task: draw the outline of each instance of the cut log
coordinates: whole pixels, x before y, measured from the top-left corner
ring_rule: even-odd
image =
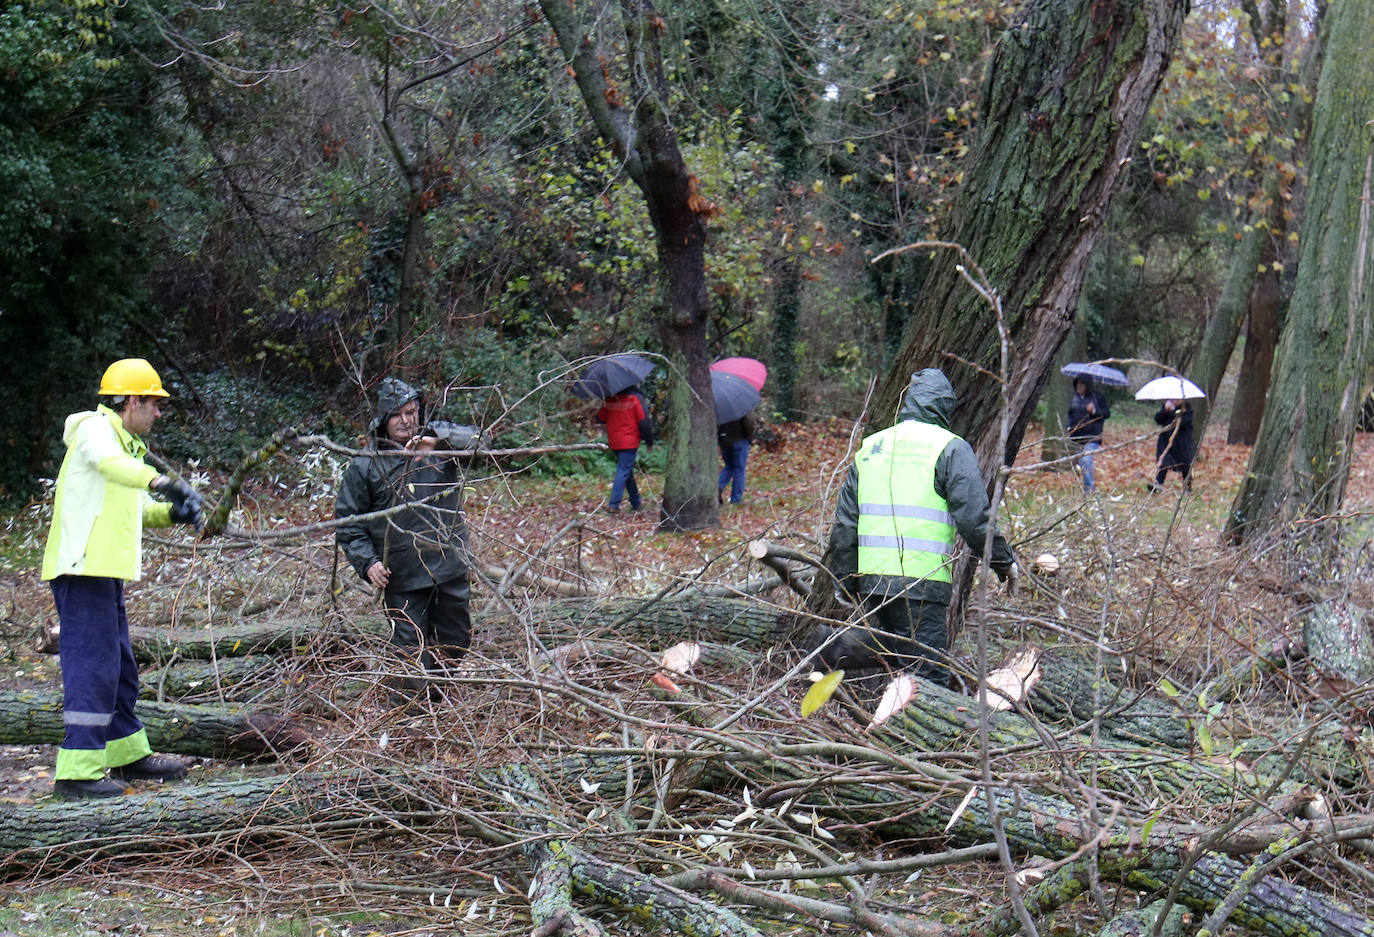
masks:
[[[732,735],[721,715],[739,713],[736,703],[683,704],[675,694],[657,714],[631,713],[659,725],[664,711],[710,723],[711,730],[691,742],[700,751],[641,740],[643,753],[596,754],[543,748],[540,759],[545,778],[540,816],[553,840],[585,850],[594,839],[572,809],[560,821],[559,790],[586,791],[583,781],[602,783],[598,796],[614,812],[637,806],[626,802],[626,776],[662,778],[661,784],[638,786],[650,796],[644,817],[698,790],[728,791],[746,783],[758,809],[787,808],[789,816],[814,814],[830,834],[843,837],[850,831],[910,841],[982,847],[994,838],[987,791],[981,786],[964,802],[980,741],[978,702],[923,681],[909,706],[875,731],[861,735],[858,724],[819,716],[804,722],[788,712],[797,703],[789,687],[756,703],[774,714],[767,732]],[[990,793],[1013,857],[1090,857],[1100,879],[1155,893],[1178,881],[1179,902],[1208,913],[1232,894],[1244,894],[1230,921],[1272,937],[1306,933],[1374,937],[1374,925],[1349,906],[1309,888],[1268,877],[1249,887],[1250,865],[1225,854],[1317,840],[1340,821],[1294,822],[1259,837],[1209,840],[1212,830],[1155,822],[1153,802],[1182,805],[1210,799],[1210,816],[1225,817],[1226,806],[1268,794],[1269,780],[1194,762],[1164,748],[1128,744],[1105,729],[1093,740],[1067,733],[1051,738],[1015,712],[991,714],[986,731],[996,769],[1021,776],[1020,787],[998,786]],[[553,604],[554,616],[538,628],[552,639],[605,633],[663,647],[702,635],[768,645],[792,633],[792,615],[746,603],[679,601]],[[448,805],[452,791],[438,788],[452,767],[412,772],[405,795],[382,789],[361,796],[354,806],[363,816],[366,795],[379,815],[404,810],[405,797]],[[1096,779],[1095,818],[1080,801],[1046,790],[1060,772],[1089,773]],[[562,872],[537,866],[534,886],[552,896],[564,894]],[[547,700],[581,689],[536,677],[533,688]],[[242,802],[236,833],[257,822],[254,803]],[[29,824],[19,813],[0,817],[10,833]],[[578,922],[553,907],[543,924]],[[485,773],[475,780],[495,792],[499,786]],[[86,805],[61,805],[65,814],[85,813]],[[632,732],[653,730],[637,721],[628,721]],[[163,825],[154,835],[171,836],[177,830]],[[268,810],[262,822],[283,822]]]
[[[1095,671],[1093,660],[1088,653],[1054,649],[1047,652],[1041,664],[1042,676],[1030,701],[1030,708],[1041,718],[1049,722],[1073,724],[1085,723],[1099,717],[1116,737],[1151,746],[1163,745],[1186,753],[1195,747],[1193,725],[1178,704],[1150,693],[1128,688]]]
[[[136,659],[142,664],[180,659],[206,660],[255,654],[282,653],[296,648],[307,649],[320,632],[319,620],[287,620],[241,619],[212,627],[178,628],[130,626],[130,637]]]
[[[1162,937],[1182,937],[1186,932],[1187,916],[1185,908],[1177,904],[1169,906],[1163,901],[1155,901],[1141,908],[1123,913],[1112,919],[1099,933],[1099,937]]]
[[[223,707],[197,706],[150,702],[139,702],[136,713],[146,728],[151,746],[159,751],[204,757],[247,759],[269,758],[302,748],[311,736],[309,726],[299,718],[267,712],[243,711]],[[0,690],[0,744],[60,744],[65,736],[62,714],[62,696],[60,692],[33,690],[20,691]]]
[[[199,836],[215,841],[222,833],[226,843],[261,842],[283,833],[289,836],[327,826],[346,827],[393,824],[411,809],[425,810],[404,779],[394,781],[377,774],[337,774],[288,776],[284,775],[200,784],[180,782],[106,801],[51,802],[34,805],[0,804],[0,871],[10,875],[38,867],[65,868],[96,856],[146,856],[154,841],[181,841]]]
[[[665,647],[687,640],[745,644],[756,647],[768,647],[789,641],[799,624],[798,616],[790,611],[762,603],[687,593],[681,596],[607,600],[579,599],[558,600],[541,607],[541,617],[535,624],[541,638],[554,642],[578,639],[592,634],[613,635],[638,643]]]

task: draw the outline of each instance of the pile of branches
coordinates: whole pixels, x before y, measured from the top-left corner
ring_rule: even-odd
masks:
[[[1362,753],[1318,725],[1299,737],[1253,734],[1225,752],[1199,742],[1199,719],[1167,696],[1149,696],[1109,683],[1080,652],[1036,654],[1041,677],[1030,695],[965,695],[922,681],[903,710],[874,726],[871,711],[887,677],[847,680],[827,707],[805,719],[799,706],[809,684],[808,619],[787,605],[689,594],[673,598],[540,602],[537,616],[487,621],[510,636],[491,653],[441,675],[410,674],[424,692],[398,693],[397,667],[360,629],[313,645],[314,665],[288,680],[278,705],[305,726],[284,745],[261,746],[269,760],[229,777],[131,795],[118,804],[6,806],[0,841],[6,874],[32,876],[92,860],[145,864],[148,855],[232,854],[255,869],[285,851],[357,898],[365,881],[394,903],[400,895],[439,895],[454,918],[495,916],[536,933],[615,933],[629,920],[692,934],[742,934],[842,926],[883,934],[984,934],[1028,932],[1060,912],[1098,921],[1107,933],[1160,924],[1162,934],[1218,930],[1224,923],[1260,934],[1374,934],[1369,910],[1332,891],[1331,878],[1358,876],[1374,815],[1344,812],[1364,784]],[[689,656],[661,653],[684,641],[695,647]],[[158,747],[182,745],[158,729]]]

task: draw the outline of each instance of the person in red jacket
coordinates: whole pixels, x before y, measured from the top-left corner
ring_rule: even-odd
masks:
[[[631,511],[639,511],[643,504],[633,472],[639,447],[642,442],[651,449],[654,441],[652,421],[648,416],[647,407],[637,385],[617,394],[606,398],[597,414],[597,420],[605,424],[608,445],[615,455],[616,464],[610,497],[605,511],[618,514],[623,496],[628,495]]]

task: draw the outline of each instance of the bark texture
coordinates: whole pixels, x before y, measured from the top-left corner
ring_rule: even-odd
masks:
[[[999,451],[1002,385],[994,376],[1002,373],[998,323],[990,307],[960,278],[953,257],[939,257],[929,274],[900,352],[877,397],[871,419],[876,426],[890,425],[911,372],[925,366],[945,367],[960,398],[951,427],[971,443],[986,469],[1012,461],[1047,377],[1049,363],[1074,319],[1087,262],[1126,166],[1134,156],[1138,129],[1175,49],[1187,3],[1183,0],[1035,0],[997,43],[980,105],[980,133],[967,167],[964,188],[956,198],[948,238],[967,249],[1002,299],[1011,346],[1015,351],[1006,387],[1012,422],[1005,449]],[[972,363],[983,371],[959,364],[951,355]]]
[[[151,745],[158,751],[206,757],[248,759],[270,757],[300,748],[310,736],[308,726],[291,716],[267,712],[242,711],[220,707],[183,705],[140,701],[135,713],[144,724]],[[61,692],[26,690],[20,691],[0,690],[0,744],[60,744],[65,736]]]
[[[1371,224],[1371,202],[1374,198],[1374,130],[1367,118],[1374,109],[1374,63],[1367,54],[1367,38],[1374,33],[1374,6],[1357,0],[1334,0],[1326,13],[1326,52],[1314,108],[1311,168],[1295,290],[1276,356],[1274,377],[1258,439],[1226,525],[1225,537],[1232,542],[1248,541],[1300,517],[1315,517],[1338,512],[1343,503],[1355,428],[1367,386],[1371,331],[1374,327],[1374,228]]]
[[[656,322],[667,356],[669,374],[686,377],[669,382],[669,413],[664,428],[669,449],[661,507],[662,529],[685,530],[717,525],[720,517],[715,495],[715,419],[705,334],[709,304],[705,272],[706,221],[715,211],[688,168],[678,142],[660,44],[661,17],[649,0],[623,0],[617,13],[600,4],[569,4],[560,0],[541,0],[540,7],[573,71],[576,82],[597,130],[643,195],[655,233],[662,288]],[[605,41],[599,20],[618,16],[623,30],[622,41]]]

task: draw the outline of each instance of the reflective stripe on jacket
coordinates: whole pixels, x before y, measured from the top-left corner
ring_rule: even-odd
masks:
[[[170,504],[153,500],[147,486],[159,471],[142,460],[147,448],[141,439],[128,432],[116,411],[102,405],[95,410],[71,414],[66,420],[63,437],[67,449],[56,484],[53,518],[43,558],[42,579],[47,581],[62,575],[84,575],[136,580],[141,576],[141,527],[170,527]]]
[[[952,581],[949,558],[954,550],[956,526],[947,501],[935,492],[935,463],[955,435],[942,427],[916,421],[905,421],[865,439],[855,460],[858,471],[858,572],[862,575],[896,576],[946,582]]]

